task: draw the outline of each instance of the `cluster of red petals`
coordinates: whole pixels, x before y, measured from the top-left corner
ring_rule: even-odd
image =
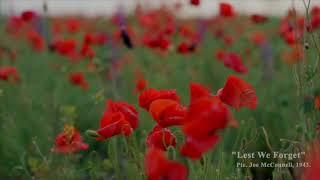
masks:
[[[165,51],[169,48],[171,43],[169,39],[165,36],[161,34],[157,34],[156,36],[152,35],[149,34],[149,33],[145,33],[142,38],[142,42],[145,46],[150,48],[153,49],[159,49]]]
[[[21,19],[25,21],[26,22],[30,22],[34,20],[34,19],[38,17],[37,16],[36,12],[28,10],[29,11],[25,11],[21,13]]]
[[[37,32],[33,30],[29,31],[27,35],[27,39],[30,44],[35,51],[41,51],[45,49],[45,42],[42,36]]]
[[[187,111],[186,107],[182,106],[178,101],[170,99],[157,99],[153,101],[152,102],[149,107],[149,111],[153,118],[160,126],[165,127],[173,126],[177,125],[181,125],[183,124],[185,120],[185,116]]]
[[[319,12],[320,7],[318,6],[314,6],[311,11],[311,21],[308,29],[308,24],[307,26],[307,30],[310,31],[320,28],[320,10]]]
[[[16,68],[12,66],[2,66],[4,67],[0,67],[0,79],[6,81],[12,82],[15,83],[19,81],[20,79],[19,73],[18,72]]]
[[[155,148],[149,148],[146,153],[145,156],[145,163],[144,161],[145,167],[145,172],[147,176],[148,180],[159,180],[163,179],[170,180],[186,180],[188,176],[188,169],[183,164],[176,161],[170,160],[168,160],[163,151],[160,150]]]
[[[266,42],[266,37],[265,33],[264,33],[260,31],[256,31],[252,33],[251,32],[250,40],[253,44],[257,46],[261,45]]]
[[[82,138],[78,130],[72,126],[66,125],[63,132],[57,135],[55,142],[55,146],[53,149],[54,152],[63,153],[73,153],[77,152],[81,150],[87,150],[89,146],[83,142]]]
[[[180,150],[181,154],[187,157],[194,159],[198,159],[206,152],[213,148],[213,146],[217,143],[219,139],[218,130],[226,128],[228,124],[235,120],[233,119],[230,111],[226,105],[222,102],[218,96],[214,96],[209,93],[208,89],[199,84],[192,83],[190,86],[190,95],[191,93],[190,103],[186,117],[185,123],[182,128],[183,131],[186,137],[186,142],[182,146]]]
[[[146,79],[145,79],[143,75],[140,71],[136,71],[135,76],[136,77],[135,84],[136,84],[135,87],[134,91],[139,94],[145,90],[146,88],[147,90],[148,84],[148,83]]]
[[[87,33],[84,35],[83,42],[84,44],[95,45],[104,45],[108,40],[108,38],[106,34],[102,33]]]
[[[135,108],[135,107],[125,102],[115,102],[111,100],[110,99],[107,103],[107,107],[100,121],[100,127],[97,131],[97,133],[100,137],[96,138],[99,140],[103,140],[114,136],[122,134],[126,136],[129,136],[133,131],[135,129],[138,127],[138,113]]]
[[[219,7],[220,16],[225,17],[231,17],[235,16],[235,14],[234,9],[232,5],[228,3],[221,3],[220,2]]]
[[[81,87],[83,89],[88,89],[89,85],[89,84],[85,78],[84,74],[81,72],[71,72],[69,75],[69,79],[70,83],[74,84],[73,85]]]
[[[191,43],[183,42],[179,44],[177,48],[177,52],[181,54],[188,54],[194,52],[196,48],[196,44],[195,43]]]
[[[243,74],[246,74],[248,72],[248,68],[243,64],[243,61],[241,57],[237,54],[233,52],[225,52],[222,50],[220,50],[216,52],[216,56],[218,60],[223,61],[224,65],[229,68],[235,71],[236,72]]]
[[[254,14],[250,16],[250,20],[254,23],[258,24],[266,22],[268,19],[266,16],[258,14]]]
[[[196,6],[200,5],[200,0],[190,0],[190,4]]]
[[[230,75],[227,80],[226,84],[223,88],[219,90],[218,95],[222,101],[226,104],[227,104],[236,109],[238,109],[242,107],[246,107],[250,109],[255,109],[257,106],[257,98],[256,93],[252,86],[248,83],[241,79],[233,75]]]
[[[162,127],[158,125],[154,127],[154,128],[148,135],[146,139],[146,145],[148,146],[146,147],[159,149],[165,151],[171,146],[171,147],[175,147],[176,145],[176,139],[175,135],[168,129]]]
[[[178,102],[180,102],[180,98],[177,94],[176,90],[158,90],[151,88],[142,92],[139,97],[139,106],[143,108],[148,111],[149,111],[149,108],[152,102],[159,99],[169,99]]]

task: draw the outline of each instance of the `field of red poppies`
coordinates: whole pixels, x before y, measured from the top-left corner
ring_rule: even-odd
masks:
[[[179,10],[179,5],[150,10],[138,6],[133,14],[126,17],[121,11],[110,17],[87,18],[83,17],[48,17],[46,6],[41,13],[28,9],[20,14],[0,18],[0,179],[83,179],[214,180],[320,180],[319,114],[320,106],[319,60],[320,56],[319,30],[320,26],[320,6],[311,6],[305,2],[306,14],[298,14],[292,7],[280,17],[269,17],[262,14],[242,15],[231,4],[222,2],[219,6],[219,15],[209,18],[179,19],[172,13]],[[189,5],[197,7],[201,1],[191,0]]]

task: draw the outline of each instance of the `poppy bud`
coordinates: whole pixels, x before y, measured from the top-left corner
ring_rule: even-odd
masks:
[[[100,137],[100,135],[98,135],[98,133],[96,131],[92,130],[88,130],[86,131],[86,135],[87,135],[94,138]]]

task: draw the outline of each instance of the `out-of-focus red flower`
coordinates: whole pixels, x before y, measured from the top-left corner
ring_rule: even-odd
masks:
[[[311,18],[311,25],[312,29],[316,29],[320,27],[320,13],[319,15],[313,16]]]
[[[224,65],[229,68],[235,71],[235,72],[242,73],[244,74],[248,72],[248,71],[247,67],[243,64],[241,57],[237,54],[233,52],[230,52],[226,54],[225,55],[223,59]]]
[[[220,16],[225,17],[233,17],[235,14],[234,10],[232,5],[228,3],[220,3],[219,8]]]
[[[266,16],[258,14],[254,14],[250,16],[251,21],[257,24],[266,22],[268,19]]]
[[[87,33],[84,35],[83,42],[84,44],[93,45],[104,45],[108,40],[108,38],[106,34],[102,33]]]
[[[175,101],[180,102],[180,97],[177,95],[176,90],[155,90],[157,89],[150,88],[141,93],[139,97],[139,106],[143,108],[148,111],[149,111],[150,104],[154,101],[158,99],[170,99]]]
[[[70,83],[72,83],[74,85],[79,86],[83,89],[88,89],[89,85],[89,84],[85,78],[84,74],[81,72],[73,72],[69,74],[69,79]]]
[[[263,32],[259,31],[255,31],[257,32],[253,32],[250,37],[250,41],[254,44],[258,46],[266,42],[266,36]]]
[[[165,51],[169,48],[171,43],[169,39],[163,35],[159,35],[159,34],[155,36],[148,33],[145,33],[142,38],[142,43],[146,46],[150,48],[155,49],[157,48],[163,51]]]
[[[158,125],[153,128],[152,132],[149,133],[146,139],[146,145],[150,148],[156,148],[164,151],[168,150],[166,149],[171,146],[174,147],[176,146],[176,138],[174,134],[168,129],[166,128],[162,128],[162,127]]]
[[[61,55],[67,56],[71,54],[76,52],[77,44],[76,40],[72,39],[65,39],[61,40],[57,40],[55,41],[51,44],[51,49],[54,51],[58,52]]]
[[[224,87],[218,91],[218,95],[223,102],[227,104],[236,109],[238,109],[242,107],[246,107],[250,109],[255,109],[257,106],[257,98],[256,93],[252,86],[248,83],[241,79],[231,74],[228,78]]]
[[[68,32],[71,33],[76,33],[80,31],[81,27],[81,23],[79,19],[71,18],[72,19],[68,19],[66,22],[66,27]]]
[[[163,127],[167,127],[177,125],[181,125],[183,124],[185,120],[185,116],[187,112],[187,109],[181,105],[175,100],[167,99],[159,99],[155,100],[150,104],[149,111],[153,118],[159,125]]]
[[[179,44],[177,48],[177,52],[183,54],[187,54],[189,51],[189,45],[187,43],[183,42]]]
[[[24,28],[22,27],[24,27],[26,23],[25,22],[21,17],[13,16],[9,18],[7,23],[6,24],[6,28],[5,26],[6,32],[7,32],[12,35],[17,36],[21,34],[22,31],[23,33]]]
[[[187,54],[191,52],[194,52],[196,47],[196,45],[194,44],[190,44],[186,42],[183,42],[179,44],[177,48],[177,52],[181,54]]]
[[[219,141],[219,137],[217,134],[213,134],[213,135],[203,139],[195,139],[191,137],[187,137],[186,142],[181,146],[180,151],[182,155],[188,157],[192,159],[197,159],[201,158],[203,154],[213,148]]]
[[[320,6],[314,6],[313,8],[312,6],[311,15],[313,16],[320,15]]]
[[[125,102],[115,102],[111,100],[110,99],[107,103],[107,107],[101,120],[100,121],[100,127],[97,131],[97,134],[101,136],[96,139],[101,140],[103,140],[109,138],[113,136],[122,134],[126,136],[129,136],[133,131],[135,129],[138,127],[138,113],[135,108],[131,105]]]
[[[64,130],[64,131],[57,136],[55,142],[55,146],[53,149],[54,152],[61,153],[73,153],[77,152],[81,150],[87,150],[89,146],[83,142],[82,138],[80,134],[76,128],[70,125],[65,125]]]
[[[218,59],[216,60],[223,61],[224,57],[225,57],[226,53],[225,51],[221,49],[217,49],[215,53],[215,57]]]
[[[148,84],[146,80],[142,78],[140,78],[136,80],[135,92],[137,93],[141,93],[142,92],[147,88]]]
[[[163,151],[160,150],[155,148],[152,148],[148,149],[145,155],[145,162],[144,160],[145,166],[145,172],[148,179],[149,180],[158,180],[162,179],[171,180],[187,180],[188,174],[188,169],[181,163],[167,159]]]
[[[25,21],[26,22],[30,22],[34,20],[37,16],[36,12],[29,10],[22,12],[21,15],[21,19]]]
[[[84,43],[82,46],[80,53],[83,57],[87,57],[91,59],[95,57],[95,52],[93,48],[88,44]]]
[[[320,176],[320,170],[319,172],[320,166],[320,147],[319,142],[313,142],[310,146],[306,154],[305,160],[302,162],[304,165],[305,166],[302,171],[302,180],[318,180]]]
[[[200,5],[200,0],[190,0],[190,4],[196,6]]]
[[[31,44],[32,48],[36,51],[43,51],[45,47],[45,42],[43,38],[38,32],[32,30],[28,32],[27,37],[28,42]]]
[[[320,96],[316,96],[314,102],[315,108],[318,110],[320,110]]]
[[[297,41],[297,36],[296,38],[297,34],[296,35],[294,31],[293,31],[289,32],[288,32],[284,34],[284,37],[285,41],[288,45],[292,45],[296,43]]]
[[[10,81],[8,82],[12,81],[14,83],[18,82],[20,79],[19,73],[18,72],[16,68],[12,66],[3,66],[5,67],[0,67],[0,79],[6,81]]]
[[[229,35],[224,35],[223,38],[223,42],[228,46],[230,46],[234,44],[235,40],[233,36]]]
[[[293,46],[292,46],[289,51],[284,51],[282,55],[282,57],[283,61],[289,64],[293,64],[297,62],[302,60],[304,56],[303,48],[302,45],[298,44],[297,44]]]

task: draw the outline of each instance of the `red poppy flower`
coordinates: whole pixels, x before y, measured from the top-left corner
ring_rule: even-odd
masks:
[[[187,54],[191,52],[194,52],[196,47],[196,46],[195,44],[191,44],[184,42],[183,42],[179,44],[177,48],[177,52],[181,54]]]
[[[311,21],[311,25],[312,29],[316,29],[320,27],[320,14],[319,15],[313,16],[312,15]]]
[[[183,42],[179,44],[177,48],[177,52],[183,54],[187,54],[189,51],[189,45],[187,43]]]
[[[283,61],[289,64],[293,64],[299,61],[303,60],[304,54],[303,50],[303,46],[299,44],[295,44],[297,45],[291,47],[290,50],[286,51],[285,50],[282,54],[282,57]]]
[[[162,179],[171,180],[186,180],[188,175],[188,171],[186,167],[181,163],[175,161],[169,160],[166,158],[164,152],[160,150],[153,148],[151,148],[146,152],[145,157],[145,170],[148,180],[158,180]]]
[[[76,33],[80,31],[81,27],[81,23],[79,19],[71,18],[73,19],[68,19],[66,23],[67,31],[70,33]]]
[[[266,42],[266,38],[264,33],[259,31],[255,31],[257,32],[253,32],[250,37],[251,42],[256,45],[257,45],[257,46],[262,44]]]
[[[28,32],[27,37],[28,42],[31,44],[32,48],[36,51],[40,51],[44,50],[45,46],[45,42],[43,38],[38,32],[32,30]]]
[[[21,19],[25,21],[26,22],[30,22],[34,20],[37,16],[37,14],[33,11],[27,10],[29,11],[26,11],[22,12],[21,17]]]
[[[177,101],[169,99],[158,99],[156,100],[155,100],[150,104],[149,111],[153,118],[160,126],[165,127],[177,125],[181,125],[183,124],[185,120],[185,116],[187,111],[186,108],[179,104]]]
[[[231,4],[225,3],[220,3],[219,8],[220,16],[225,17],[233,17],[235,15],[234,10]]]
[[[212,96],[208,89],[202,85],[198,83],[190,83],[190,104],[192,104],[197,100],[204,97],[210,97]]]
[[[190,4],[196,6],[200,5],[200,0],[190,0]]]
[[[84,89],[87,89],[89,86],[88,82],[86,80],[83,73],[81,72],[73,72],[69,74],[69,78],[70,82],[74,85],[79,86]]]
[[[67,56],[74,53],[75,51],[76,53],[77,44],[76,40],[72,39],[66,39],[64,40],[56,40],[50,45],[53,47],[51,47],[53,51],[56,51],[61,55]]]
[[[233,36],[229,35],[224,35],[223,37],[223,41],[225,45],[230,46],[234,44],[235,40]]]
[[[84,37],[83,43],[90,45],[103,45],[107,42],[108,38],[106,34],[102,33],[86,33]]]
[[[91,59],[94,58],[96,53],[95,52],[93,48],[88,44],[84,43],[82,46],[80,53],[83,57],[87,57]]]
[[[239,78],[231,74],[228,78],[226,83],[224,87],[218,91],[218,95],[223,102],[237,109],[238,109],[242,107],[246,107],[250,109],[255,109],[257,106],[257,98],[255,90],[254,90],[250,84]]]
[[[292,45],[296,43],[297,41],[297,36],[296,38],[297,34],[293,31],[289,31],[291,32],[287,32],[284,34],[284,38],[285,42],[289,45]]]
[[[183,131],[186,136],[196,139],[206,139],[216,133],[218,130],[226,128],[228,124],[232,119],[231,113],[225,104],[221,101],[219,97],[215,96],[210,97],[203,97],[196,100],[191,104],[189,105],[189,109],[186,118],[186,122],[183,126]]]
[[[225,51],[221,49],[217,49],[215,53],[215,57],[218,59],[216,60],[223,61],[224,57],[225,57],[226,53]]]
[[[135,130],[138,126],[138,113],[134,107],[129,104],[125,102],[114,102],[110,100],[107,103],[107,108],[101,120],[100,121],[100,127],[97,131],[97,134],[101,136],[96,139],[101,140],[103,140],[109,138],[113,136],[122,134],[126,136],[130,136],[133,131],[134,128]]]
[[[11,66],[3,66],[5,67],[0,67],[0,79],[6,81],[12,81],[14,83],[18,82],[20,79],[18,72],[16,68]]]
[[[320,6],[313,6],[311,10],[311,12],[312,16],[319,15],[320,13]]]
[[[234,70],[236,72],[246,74],[248,71],[247,67],[245,67],[240,56],[238,54],[231,52],[229,53],[228,53],[224,56],[223,61],[224,61],[224,65],[229,68]]]
[[[158,90],[151,88],[150,88],[141,93],[139,97],[139,106],[143,108],[148,111],[149,111],[149,107],[151,103],[155,100],[160,99],[170,99],[175,101],[180,102],[180,99],[176,92],[176,90]]]
[[[146,89],[148,85],[146,84],[148,84],[146,80],[142,78],[141,79],[137,79],[136,82],[135,91],[136,93],[140,93],[144,91]]]
[[[174,134],[168,129],[166,128],[162,128],[162,127],[158,125],[154,127],[154,129],[148,135],[146,139],[146,144],[149,148],[153,147],[161,150],[166,151],[169,146],[175,147],[176,145],[176,138]]]
[[[72,126],[68,125],[65,125],[64,130],[64,131],[57,136],[55,142],[55,146],[53,149],[54,152],[63,153],[73,153],[77,152],[81,150],[86,150],[88,149],[88,145],[84,143],[80,134],[77,129]]]
[[[6,28],[5,26],[6,32],[7,32],[12,35],[16,36],[20,35],[21,32],[24,32],[22,31],[25,24],[26,24],[24,20],[21,17],[13,16],[9,18],[7,23],[6,24]]]
[[[268,19],[267,17],[259,14],[254,14],[250,16],[251,21],[257,24],[266,22]]]
[[[195,139],[191,137],[187,137],[186,142],[181,146],[180,151],[182,155],[188,157],[192,159],[198,159],[202,157],[202,155],[214,147],[219,141],[219,136],[216,134],[214,134],[204,139]]]
[[[163,51],[165,51],[169,48],[171,43],[169,39],[163,35],[162,34],[158,34],[155,36],[148,33],[147,33],[143,35],[142,39],[142,43],[146,46],[153,49],[157,48]]]

